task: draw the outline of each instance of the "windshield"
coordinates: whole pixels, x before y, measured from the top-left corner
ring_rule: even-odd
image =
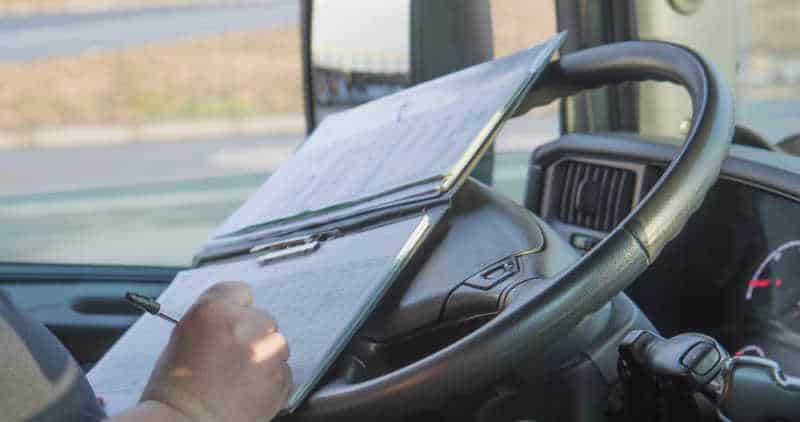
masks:
[[[215,229],[293,153],[305,138],[299,3],[294,0],[206,1],[180,0],[0,0],[0,262],[172,266],[186,266]],[[639,38],[673,39],[706,51],[732,85],[737,97],[738,123],[750,127],[773,144],[800,133],[800,41],[791,35],[800,19],[800,3],[793,0],[738,0],[727,9],[713,8],[704,1],[694,15],[675,12],[673,2],[637,2]],[[492,169],[493,186],[514,198],[523,198],[529,151],[559,136],[559,104],[552,104],[510,121],[495,142],[496,157]],[[548,38],[557,33],[554,1],[490,0],[493,56],[502,57]],[[679,139],[689,100],[679,89],[661,84],[654,91],[642,83],[639,131],[646,135],[667,135]],[[692,18],[731,17],[712,32],[691,26]],[[349,75],[334,74],[327,89],[332,93]]]
[[[800,3],[794,0],[750,0],[741,2],[739,8],[741,24],[739,35],[738,103],[737,108],[739,123],[748,126],[774,144],[793,135],[800,135],[800,37],[796,36],[797,28],[800,23]]]
[[[304,136],[300,63],[299,6],[295,0],[261,0],[242,2],[198,2],[190,0],[40,0],[2,0],[0,8],[0,261],[25,262],[186,266],[212,229],[237,207],[296,147]]]
[[[209,235],[293,153],[305,137],[299,1],[291,0],[203,1],[186,0],[0,0],[0,262],[164,266],[187,266]],[[491,0],[495,53],[503,56],[555,35],[555,15],[553,2],[532,2],[521,9],[516,0]],[[557,135],[558,123],[554,106],[534,113],[498,142],[500,151],[527,150]],[[500,160],[501,167],[525,174],[525,159]],[[514,181],[510,189],[520,192],[524,183]],[[536,130],[543,136],[519,136]]]

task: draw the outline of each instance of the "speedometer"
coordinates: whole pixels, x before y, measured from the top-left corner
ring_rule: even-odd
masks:
[[[745,298],[759,313],[762,317],[781,320],[800,330],[800,274],[795,273],[800,266],[800,240],[794,240],[783,244],[771,252],[759,265],[753,275],[748,281]]]
[[[750,317],[755,320],[757,328],[754,336],[747,339],[747,343],[736,352],[737,355],[754,355],[774,359],[794,374],[800,373],[800,367],[797,357],[800,352],[800,240],[793,240],[782,244],[772,251],[760,262],[752,276],[748,280],[744,293]]]
[[[770,253],[761,263],[757,268],[754,274],[748,282],[748,287],[746,291],[746,300],[752,300],[754,291],[759,288],[780,287],[783,283],[782,278],[775,278],[765,277],[768,271],[770,264],[780,262],[785,253],[800,247],[800,240],[793,240],[782,245]]]

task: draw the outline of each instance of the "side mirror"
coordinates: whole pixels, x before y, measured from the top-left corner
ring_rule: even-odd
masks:
[[[794,134],[787,137],[780,141],[777,145],[781,150],[791,155],[800,156],[800,134]]]
[[[330,0],[304,0],[302,7],[304,78],[306,82],[305,98],[309,132],[328,114],[343,110],[422,82],[493,58],[493,44],[489,0],[428,1],[424,0],[352,0],[345,2]]]
[[[416,84],[493,58],[493,45],[490,0],[455,0],[441,1],[419,0],[350,0],[345,2],[332,0],[303,0],[301,4],[304,96],[307,132],[311,132],[325,116],[347,109]],[[488,160],[479,164],[474,175],[484,182],[491,182],[491,154],[487,154]]]

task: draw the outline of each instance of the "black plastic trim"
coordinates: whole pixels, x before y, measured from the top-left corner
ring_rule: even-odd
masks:
[[[631,134],[570,134],[562,137],[558,140],[544,145],[535,150],[531,157],[531,165],[545,169],[563,159],[571,158],[580,159],[603,159],[618,163],[636,163],[644,165],[666,167],[680,149],[676,146],[655,142],[651,139]],[[720,178],[762,190],[800,203],[800,172],[795,172],[750,158],[754,152],[769,153],[753,147],[734,145],[731,149],[731,154],[724,160],[721,170]]]
[[[132,281],[142,283],[169,283],[182,268],[174,267],[119,266],[107,265],[53,264],[7,263],[1,263],[0,268],[0,283],[5,282],[74,282],[128,282]]]
[[[311,35],[312,27],[311,23],[313,14],[313,0],[301,0],[300,5],[301,39],[301,50],[303,74],[303,81],[304,112],[306,124],[306,134],[310,134],[316,127],[316,111],[314,105],[314,97],[312,76],[311,49]]]

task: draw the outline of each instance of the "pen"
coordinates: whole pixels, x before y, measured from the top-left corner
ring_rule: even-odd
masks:
[[[126,300],[138,308],[148,313],[161,318],[174,324],[178,323],[177,319],[166,314],[161,311],[161,304],[156,299],[132,292],[127,292],[125,296]]]

